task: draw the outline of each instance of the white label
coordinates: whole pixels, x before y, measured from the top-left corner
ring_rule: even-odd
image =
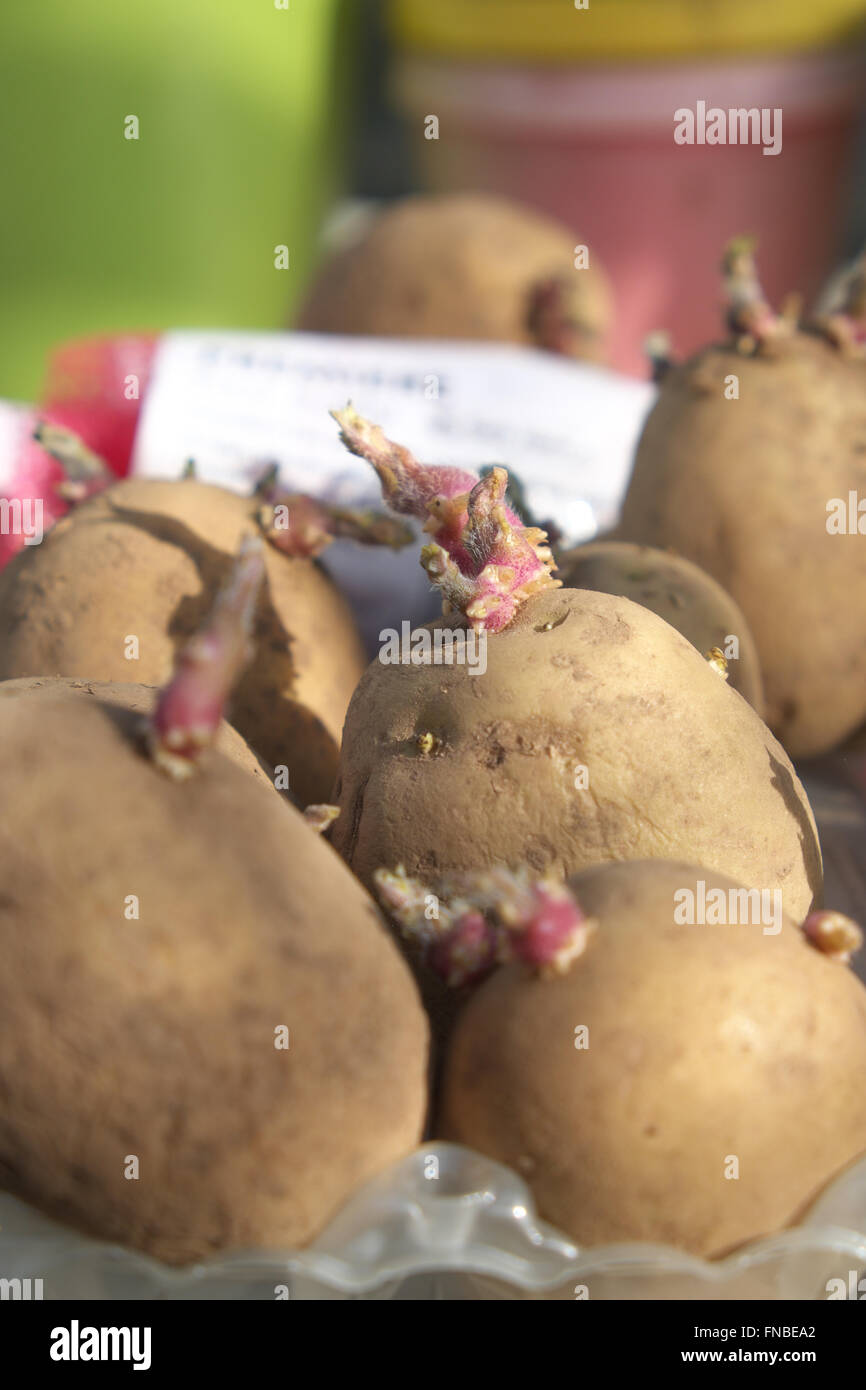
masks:
[[[134,451],[133,472],[150,476],[177,477],[186,458],[194,458],[200,478],[246,491],[267,465],[277,461],[285,486],[349,504],[372,504],[380,494],[371,467],[345,452],[328,412],[349,402],[425,462],[460,465],[475,470],[492,463],[503,464],[521,480],[530,505],[539,521],[554,519],[569,540],[587,539],[614,520],[629,474],[635,444],[655,391],[652,386],[536,350],[508,346],[343,337],[328,335],[177,332],[161,339],[145,398]],[[419,602],[427,587],[415,550],[395,558],[338,543],[325,552],[325,560],[356,601],[367,605],[367,636],[382,613],[380,587],[409,582]]]

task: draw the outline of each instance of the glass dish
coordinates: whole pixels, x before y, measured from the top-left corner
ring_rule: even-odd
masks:
[[[239,1252],[178,1271],[133,1251],[91,1239],[54,1223],[8,1194],[0,1197],[0,1278],[32,1281],[20,1294],[53,1299],[127,1300],[380,1299],[785,1299],[812,1300],[851,1295],[866,1265],[866,1158],[844,1172],[826,1188],[800,1225],[750,1243],[722,1261],[709,1262],[660,1245],[622,1244],[582,1250],[537,1216],[529,1189],[515,1173],[461,1146],[437,1143],[422,1147],[355,1193],[313,1245],[300,1252]]]

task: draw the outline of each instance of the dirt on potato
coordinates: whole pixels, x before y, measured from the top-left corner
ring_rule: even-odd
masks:
[[[362,881],[370,886],[375,869],[401,866],[420,879],[497,864],[568,875],[594,864],[631,859],[692,859],[750,886],[781,889],[787,912],[799,920],[822,895],[821,857],[811,809],[788,757],[758,716],[686,640],[656,615],[626,599],[600,593],[564,589],[541,592],[527,601],[507,629],[487,638],[485,671],[470,675],[468,665],[370,664],[349,706],[335,798],[341,809],[331,840]],[[451,618],[431,626],[460,627],[462,622]]]

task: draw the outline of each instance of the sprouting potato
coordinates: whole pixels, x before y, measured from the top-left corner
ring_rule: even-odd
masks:
[[[756,642],[765,688],[767,722],[793,757],[809,757],[832,749],[866,721],[866,357],[862,346],[840,339],[839,323],[857,326],[857,320],[843,312],[818,325],[823,332],[802,330],[763,303],[750,256],[735,244],[726,257],[732,334],[729,342],[708,347],[665,375],[658,400],[644,427],[617,534],[620,539],[674,550],[710,573],[741,607]]]
[[[866,1151],[866,990],[847,965],[810,944],[857,943],[856,929],[822,912],[800,929],[789,917],[776,924],[769,913],[729,912],[730,905],[744,902],[744,890],[733,881],[700,867],[655,861],[594,867],[568,881],[579,908],[577,950],[559,969],[532,970],[519,958],[494,971],[463,1004],[446,1057],[436,1133],[479,1151],[523,1174],[543,1216],[584,1247],[636,1241],[664,1244],[710,1258],[796,1222],[826,1183]],[[720,893],[725,920],[688,921],[686,892],[697,903]]]
[[[781,890],[790,915],[801,919],[822,893],[822,865],[815,825],[805,794],[785,752],[753,709],[729,685],[722,672],[658,615],[624,597],[560,586],[544,531],[524,524],[507,503],[507,472],[499,467],[481,480],[461,469],[423,465],[350,408],[336,413],[345,445],[376,467],[387,503],[400,512],[427,519],[422,564],[441,591],[450,614],[428,627],[484,639],[484,670],[454,659],[385,663],[376,659],[366,670],[348,708],[334,800],[342,807],[331,840],[364,883],[371,886],[376,869],[401,866],[412,876],[527,864],[535,871],[563,875],[615,859],[691,859],[754,887]]]
[[[0,575],[0,679],[58,674],[83,679],[159,685],[168,677],[176,650],[195,630],[227,572],[241,536],[255,533],[257,501],[193,479],[173,481],[132,479],[119,482],[83,503],[47,533],[40,547],[23,550]],[[234,693],[229,718],[251,747],[272,766],[286,768],[289,787],[302,804],[326,801],[333,782],[345,709],[364,664],[362,646],[346,602],[319,566],[310,558],[289,556],[269,544],[266,554],[267,575],[256,616],[253,660]]]
[[[0,812],[0,1186],[65,1224],[179,1266],[232,1249],[290,1249],[308,1245],[356,1188],[416,1146],[425,1119],[428,1027],[413,980],[369,897],[298,811],[219,748],[221,706],[249,652],[248,640],[266,567],[260,550],[243,551],[209,623],[178,654],[174,674],[145,720],[126,695],[61,681],[0,684],[0,753],[4,790]]]
[[[307,331],[391,337],[502,341],[535,346],[578,358],[603,359],[611,315],[611,298],[606,279],[593,258],[575,265],[577,237],[565,226],[526,207],[488,194],[413,196],[393,204],[377,216],[358,242],[328,257],[301,312],[297,327]]]

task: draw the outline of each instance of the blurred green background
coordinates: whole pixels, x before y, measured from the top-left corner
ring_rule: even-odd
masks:
[[[292,0],[284,10],[269,0],[38,0],[4,0],[0,9],[0,153],[5,205],[0,227],[0,398],[32,399],[41,385],[45,352],[62,339],[97,331],[158,329],[176,325],[277,327],[284,322],[309,273],[323,211],[334,197],[340,174],[340,138],[350,93],[352,25],[361,12],[350,0]],[[275,273],[273,247],[289,246],[290,270]],[[124,119],[132,114],[140,120],[140,139],[124,139]]]

